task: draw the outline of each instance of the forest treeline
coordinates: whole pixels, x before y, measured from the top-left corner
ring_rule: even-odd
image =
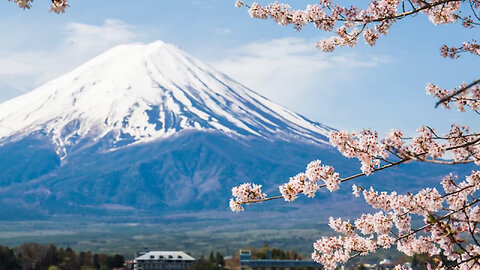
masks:
[[[52,244],[47,245],[35,243],[26,243],[14,248],[0,246],[0,270],[88,270],[109,270],[123,266],[124,262],[124,257],[118,254],[112,255],[102,254],[87,252],[81,252],[77,253],[70,248],[60,248]]]

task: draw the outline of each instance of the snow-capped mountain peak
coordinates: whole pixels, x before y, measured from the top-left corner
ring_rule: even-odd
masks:
[[[169,137],[184,130],[220,131],[230,136],[261,137],[270,140],[298,140],[322,143],[330,128],[310,121],[291,111],[274,103],[250,90],[225,75],[193,58],[174,46],[159,41],[148,44],[134,44],[117,46],[74,70],[26,94],[0,104],[0,143],[19,139],[33,133],[41,133],[49,136],[58,148],[58,155],[65,156],[69,148],[81,142],[95,143],[105,138],[107,149]]]

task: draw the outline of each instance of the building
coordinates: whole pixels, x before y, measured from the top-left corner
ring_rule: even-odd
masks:
[[[240,250],[240,262],[241,270],[295,270],[299,269],[308,270],[319,270],[324,268],[316,262],[312,260],[275,260],[271,258],[271,253],[267,253],[267,259],[251,260],[251,250]]]
[[[143,251],[136,254],[140,255],[134,259],[134,270],[186,270],[189,266],[195,262],[195,259],[189,255],[183,252],[179,251]]]

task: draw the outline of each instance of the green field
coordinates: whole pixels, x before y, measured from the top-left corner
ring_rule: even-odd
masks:
[[[202,218],[187,216],[177,216],[173,218],[156,218],[149,217],[137,218],[136,222],[119,222],[118,217],[114,220],[76,218],[42,221],[0,222],[0,245],[13,247],[26,242],[53,243],[63,247],[70,247],[77,251],[88,251],[111,254],[116,253],[122,254],[128,259],[132,259],[135,251],[147,247],[153,250],[183,250],[198,258],[202,255],[207,256],[212,251],[218,251],[226,256],[235,254],[239,249],[248,247],[259,248],[265,245],[286,250],[294,249],[308,258],[312,250],[312,243],[323,235],[332,235],[332,230],[327,226],[325,221],[314,222],[304,219],[286,221],[285,217],[280,216],[267,219],[235,218]],[[383,251],[374,255],[354,260],[372,262],[385,258],[395,259],[399,257],[398,252]]]
[[[316,229],[312,223],[309,227],[298,228],[268,224],[253,224],[223,220],[198,220],[194,222],[179,222],[167,224],[157,223],[116,223],[104,222],[60,221],[13,222],[0,222],[0,245],[9,246],[15,246],[27,242],[54,243],[60,246],[68,246],[79,251],[87,251],[124,254],[127,258],[131,258],[135,250],[141,250],[144,246],[152,249],[171,250],[184,250],[195,256],[207,255],[212,251],[219,251],[225,254],[232,254],[242,247],[261,247],[266,244],[281,248],[290,249],[295,248],[299,253],[310,254],[313,241],[329,231],[327,226],[318,224]]]

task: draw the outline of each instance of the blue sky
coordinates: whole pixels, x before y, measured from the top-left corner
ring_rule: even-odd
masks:
[[[314,47],[314,42],[329,35],[309,27],[299,33],[290,27],[281,27],[272,22],[250,18],[246,9],[234,8],[234,0],[178,0],[172,1],[150,0],[135,1],[127,0],[71,0],[69,11],[61,16],[48,12],[49,0],[35,0],[32,10],[21,10],[11,2],[0,0],[0,98],[0,102],[24,93],[70,70],[115,45],[134,42],[148,42],[160,40],[174,44],[199,59],[210,64],[259,93],[311,119],[339,129],[356,130],[371,128],[384,132],[392,128],[400,128],[411,134],[421,125],[426,124],[445,132],[453,122],[478,127],[474,113],[463,113],[434,108],[434,99],[426,95],[424,90],[427,82],[433,82],[445,87],[454,87],[463,81],[470,82],[480,76],[480,58],[468,55],[456,60],[440,58],[439,47],[443,44],[456,45],[480,36],[480,29],[467,30],[455,25],[435,26],[424,16],[406,19],[395,25],[387,36],[381,37],[375,47],[370,48],[361,41],[356,48],[343,48],[327,55]],[[309,1],[297,0],[288,2],[299,8],[304,7]]]

